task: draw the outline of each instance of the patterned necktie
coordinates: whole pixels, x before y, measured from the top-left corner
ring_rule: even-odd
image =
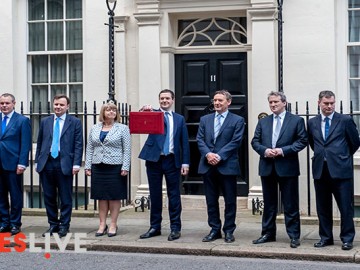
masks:
[[[169,112],[165,112],[165,116],[166,130],[166,135],[163,147],[163,151],[164,155],[168,155],[170,153],[169,149],[170,143],[170,131],[169,114],[170,114]]]
[[[216,119],[214,129],[214,139],[216,142],[216,139],[219,134],[219,133],[221,126],[221,119],[222,115],[220,114],[219,113],[216,117]]]
[[[51,148],[51,155],[53,158],[57,158],[59,154],[59,146],[60,128],[60,118],[58,117],[57,116],[53,132],[53,136]]]
[[[281,117],[279,116],[275,116],[276,124],[273,134],[272,139],[272,147],[275,148],[276,146],[276,145],[279,135],[281,128]]]
[[[325,117],[325,124],[324,135],[324,139],[327,140],[329,134],[330,124],[330,120],[329,122],[330,118],[329,117]]]
[[[8,117],[6,114],[3,118],[2,125],[2,134],[4,134],[6,128],[6,124]]]

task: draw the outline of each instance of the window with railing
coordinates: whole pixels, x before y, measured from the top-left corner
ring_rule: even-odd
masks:
[[[83,31],[82,8],[82,0],[28,0],[28,43],[29,77],[31,89],[34,112],[46,111],[48,102],[57,94],[65,94],[69,96],[71,101],[70,107],[70,111],[73,112],[75,108],[75,103],[83,104]]]
[[[352,102],[354,111],[360,111],[359,95],[360,93],[360,0],[349,0],[348,3],[348,72],[350,92],[350,98]]]

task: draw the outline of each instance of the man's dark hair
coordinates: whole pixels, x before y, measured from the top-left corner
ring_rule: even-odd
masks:
[[[71,104],[70,103],[70,101],[69,97],[64,94],[58,94],[60,95],[55,95],[53,98],[53,102],[56,100],[63,98],[65,98],[67,101],[67,105]]]
[[[335,99],[335,95],[332,91],[328,90],[324,90],[320,92],[319,95],[319,99],[320,101],[323,97],[328,98],[334,97]]]
[[[173,91],[169,89],[163,89],[165,90],[161,90],[159,94],[159,99],[160,97],[160,95],[163,93],[170,93],[171,94],[171,98],[174,99],[175,97],[175,95]]]
[[[222,89],[224,90],[219,90],[214,93],[214,96],[218,94],[224,95],[228,101],[233,99],[232,98],[232,97],[228,90]]]

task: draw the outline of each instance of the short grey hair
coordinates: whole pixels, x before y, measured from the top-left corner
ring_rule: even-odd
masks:
[[[281,101],[283,102],[287,102],[287,99],[284,93],[282,92],[275,91],[271,91],[268,95],[268,101],[270,97],[273,96],[280,97]]]

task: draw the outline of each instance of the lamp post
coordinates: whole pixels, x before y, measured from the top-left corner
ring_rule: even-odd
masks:
[[[283,1],[285,0],[277,0],[278,4],[278,51],[278,91],[283,92],[283,24],[282,13]]]
[[[112,101],[116,104],[115,95],[115,71],[114,44],[114,15],[115,15],[114,11],[116,6],[117,0],[106,0],[106,4],[108,9],[109,20],[108,24],[104,23],[109,26],[109,87],[108,98],[107,102]]]

